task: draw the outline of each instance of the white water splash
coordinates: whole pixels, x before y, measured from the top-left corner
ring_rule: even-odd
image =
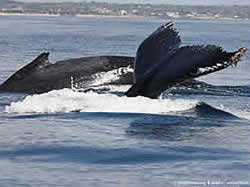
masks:
[[[174,100],[170,99],[152,99],[141,97],[129,98],[125,96],[119,96],[112,94],[108,93],[104,94],[100,94],[92,92],[87,93],[77,92],[70,89],[62,89],[38,95],[27,96],[24,100],[12,103],[5,108],[5,112],[10,113],[62,113],[75,111],[86,112],[113,112],[136,113],[146,113],[159,114],[177,111],[187,110],[194,107],[199,101],[194,100],[178,99]]]
[[[128,67],[121,67],[117,69],[114,69],[110,71],[104,72],[99,72],[95,74],[91,75],[92,82],[91,80],[90,82],[89,80],[87,89],[93,88],[94,89],[103,89],[101,88],[109,89],[112,87],[120,87],[120,86],[113,84],[112,86],[112,81],[113,83],[118,80],[123,76],[129,73],[132,73],[134,69],[129,66]],[[71,89],[76,91],[79,90],[84,90],[86,89],[86,85],[82,84],[79,80],[84,79],[84,77],[80,78],[79,77],[75,80],[73,76],[71,76]],[[130,86],[132,85],[128,85],[126,86]]]
[[[130,72],[133,72],[133,69],[130,67],[120,67],[122,68],[115,69],[107,72],[103,72],[97,73],[93,75],[92,74],[93,84],[92,82],[91,86],[96,86],[105,84],[110,83],[119,79],[120,77],[121,76],[126,74]]]

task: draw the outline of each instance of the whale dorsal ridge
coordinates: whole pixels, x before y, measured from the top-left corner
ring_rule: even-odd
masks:
[[[43,52],[45,53],[42,53],[30,63],[19,70],[15,73],[0,86],[3,87],[5,86],[3,85],[8,85],[9,83],[24,79],[25,78],[36,71],[37,70],[45,67],[51,64],[48,59],[49,53],[47,52]]]

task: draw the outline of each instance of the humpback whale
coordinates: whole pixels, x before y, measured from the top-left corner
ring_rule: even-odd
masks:
[[[132,76],[134,59],[133,57],[117,56],[95,56],[72,59],[65,60],[54,63],[50,62],[48,58],[50,53],[42,53],[30,63],[22,68],[16,72],[5,81],[0,87],[0,91],[5,92],[16,92],[32,94],[38,94],[50,91],[55,90],[66,88],[80,88],[84,91],[92,89],[94,90],[96,87],[104,85],[130,85],[134,82]]]
[[[215,72],[237,64],[247,52],[247,48],[241,48],[234,52],[226,52],[220,47],[213,45],[203,45],[181,46],[181,41],[179,33],[174,28],[174,22],[169,22],[159,27],[140,44],[137,50],[136,57],[114,56],[96,56],[71,59],[51,63],[48,58],[49,53],[42,53],[30,63],[19,70],[7,79],[4,83],[0,85],[0,91],[5,92],[20,92],[32,94],[47,92],[51,90],[66,88],[80,88],[85,91],[94,89],[104,85],[132,85],[129,90],[124,93],[129,97],[142,96],[156,98],[167,89],[177,84],[185,84],[194,78]]]

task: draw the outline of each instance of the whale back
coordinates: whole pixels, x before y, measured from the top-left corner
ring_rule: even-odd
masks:
[[[131,85],[133,82],[132,74],[133,72],[132,65],[133,67],[134,57],[116,56],[95,56],[72,59],[67,60],[59,61],[55,63],[51,63],[48,59],[49,53],[43,53],[30,63],[19,70],[15,73],[0,86],[0,91],[10,92],[35,93],[43,93],[52,90],[66,88],[70,88],[75,87],[81,89],[89,89],[93,87],[95,88],[99,86],[106,85],[120,85],[127,84]]]
[[[49,53],[42,53],[30,63],[16,72],[10,77],[6,80],[4,84],[0,86],[3,86],[10,83],[14,81],[19,81],[25,79],[26,77],[39,69],[51,64],[48,59]]]

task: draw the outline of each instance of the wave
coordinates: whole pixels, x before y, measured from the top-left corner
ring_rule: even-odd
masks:
[[[22,101],[13,102],[9,105],[5,107],[5,112],[10,113],[56,113],[79,112],[108,112],[131,113],[143,113],[162,114],[170,112],[183,111],[190,109],[196,106],[200,102],[196,100],[186,99],[151,99],[144,97],[129,98],[125,96],[120,96],[115,94],[107,93],[103,93],[89,92],[87,93],[79,92],[69,89],[63,89],[61,90],[56,90],[43,94],[26,96]]]
[[[233,114],[232,113],[221,110],[207,104],[203,102],[199,102],[196,106],[192,108],[185,111],[180,112],[176,112],[182,114],[180,115],[185,115],[189,116],[205,118],[221,119],[225,120],[226,119],[231,119],[229,120],[235,119],[239,119],[238,117]]]
[[[185,85],[181,87],[174,87],[170,90],[165,93],[167,93],[183,95],[202,95],[221,96],[235,96],[246,97],[250,97],[250,87],[249,85],[243,86],[217,86],[209,84],[199,81],[192,82],[192,83]]]
[[[82,92],[70,89],[64,89],[60,90],[55,90],[47,93],[34,95],[29,95],[18,101],[15,100],[5,107],[4,112],[11,114],[45,114],[64,113],[75,112],[120,113],[131,113],[158,114],[166,114],[183,116],[204,118],[223,119],[239,119],[238,117],[228,112],[216,108],[198,100],[192,99],[173,98],[173,97],[158,99],[151,99],[144,97],[140,97],[130,98],[122,95],[117,92],[112,93]]]
[[[121,147],[114,148],[109,146],[103,147],[95,146],[97,147],[83,146],[48,145],[44,146],[38,145],[31,146],[25,146],[17,149],[11,150],[0,150],[0,159],[9,159],[14,160],[22,158],[22,161],[36,162],[45,163],[43,162],[60,163],[68,163],[66,162],[82,164],[80,163],[99,164],[120,164],[134,164],[157,163],[183,161],[212,160],[210,161],[219,160],[233,160],[240,159],[240,155],[245,154],[249,155],[249,152],[237,151],[233,151],[229,149],[219,148],[214,148],[194,146],[160,146],[157,150],[141,148]]]

